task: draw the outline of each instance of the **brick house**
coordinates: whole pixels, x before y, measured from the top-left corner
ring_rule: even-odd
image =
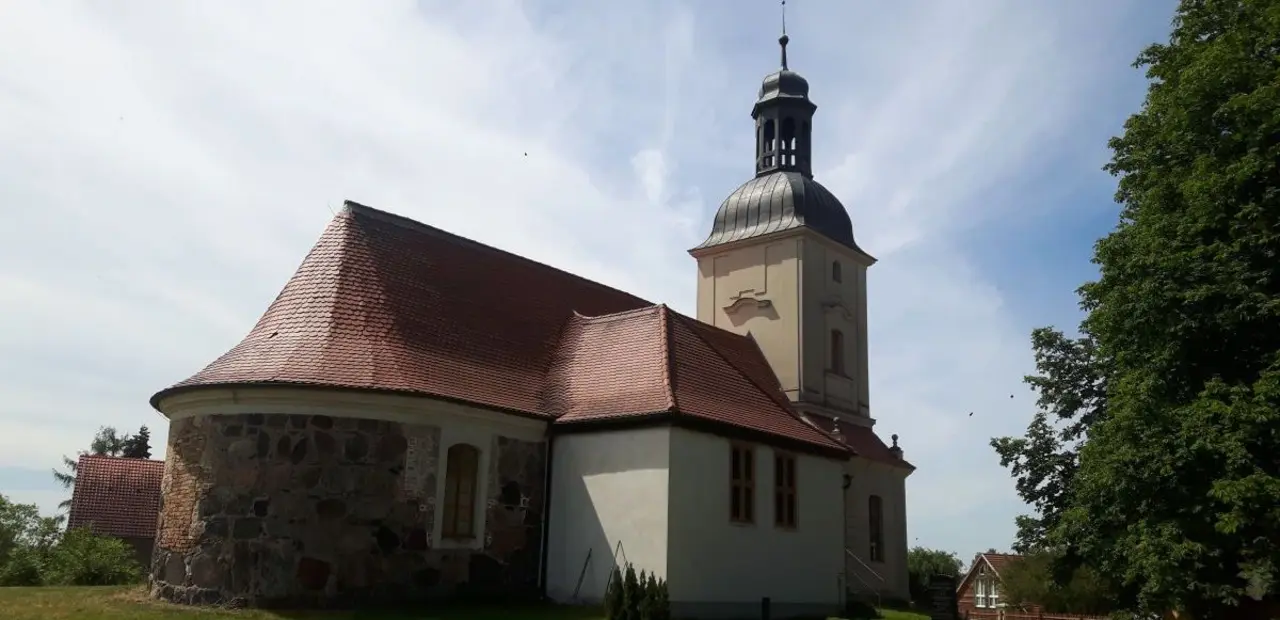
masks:
[[[989,612],[1006,607],[1008,603],[1002,596],[1001,571],[1022,556],[1012,554],[990,553],[979,553],[975,558],[970,568],[957,587],[957,596],[959,604],[959,610],[962,615],[969,615],[974,613]]]
[[[117,537],[132,547],[141,566],[150,567],[160,501],[161,481],[164,465],[164,461],[93,455],[81,455],[77,463],[76,478],[68,520],[68,528],[87,527],[96,534]]]

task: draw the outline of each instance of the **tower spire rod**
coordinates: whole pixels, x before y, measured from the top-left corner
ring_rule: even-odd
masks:
[[[786,0],[781,0],[781,7],[782,33],[779,39],[779,43],[781,47],[781,67],[784,71],[788,69],[787,51],[786,48],[789,41],[789,37],[786,33]]]

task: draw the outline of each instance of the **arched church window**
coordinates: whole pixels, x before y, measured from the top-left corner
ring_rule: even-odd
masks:
[[[830,370],[835,373],[840,374],[845,374],[844,346],[843,333],[839,330],[832,330],[830,336]]]
[[[466,444],[455,444],[448,449],[446,456],[446,465],[442,537],[454,539],[471,539],[475,537],[475,526],[474,521],[478,471],[479,451],[476,447]]]
[[[881,496],[871,494],[868,498],[869,559],[874,562],[884,562],[883,507]]]
[[[832,278],[834,282],[841,283],[842,281],[842,268],[841,264],[837,261],[833,261],[832,266]]]

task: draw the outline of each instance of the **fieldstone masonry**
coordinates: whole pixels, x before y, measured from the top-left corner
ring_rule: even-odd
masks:
[[[420,600],[458,595],[536,596],[540,560],[545,473],[545,444],[495,436],[489,449],[486,515],[482,549],[439,549],[432,539],[436,510],[436,484],[442,452],[439,427],[305,415],[243,414],[184,418],[171,423],[151,581],[152,596],[178,603],[305,607]]]

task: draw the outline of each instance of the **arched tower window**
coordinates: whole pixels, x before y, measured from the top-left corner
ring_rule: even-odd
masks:
[[[761,145],[761,164],[763,168],[770,168],[774,166],[776,147],[776,126],[773,119],[768,119],[764,122],[763,137]]]
[[[476,447],[466,444],[455,444],[447,450],[442,531],[442,537],[454,539],[473,539],[475,535],[474,517],[475,513],[479,455],[480,451]]]
[[[869,560],[875,562],[884,562],[883,507],[881,496],[871,495],[868,500]]]
[[[845,375],[844,350],[844,341],[842,332],[839,330],[832,330],[830,336],[830,370],[835,373]]]
[[[841,264],[837,261],[833,261],[831,269],[832,277],[833,281],[837,283],[842,283],[842,268]]]
[[[780,165],[787,166],[792,166],[796,165],[796,123],[794,119],[790,117],[785,117],[782,122],[780,132]]]

